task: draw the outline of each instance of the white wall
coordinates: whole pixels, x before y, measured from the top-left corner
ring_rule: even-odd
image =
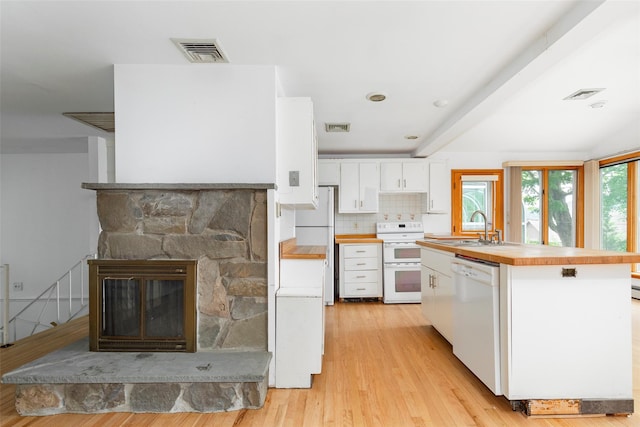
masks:
[[[276,99],[278,84],[275,67],[261,66],[238,66],[223,64],[191,64],[187,65],[115,65],[116,181],[120,183],[276,183]]]
[[[3,154],[1,158],[1,202],[2,208],[0,245],[3,263],[10,263],[11,283],[22,282],[25,286],[23,292],[15,292],[11,289],[11,298],[33,298],[53,282],[84,255],[95,252],[96,248],[90,246],[93,239],[90,235],[91,214],[95,215],[96,208],[93,191],[81,189],[81,183],[89,180],[88,153],[61,154]]]

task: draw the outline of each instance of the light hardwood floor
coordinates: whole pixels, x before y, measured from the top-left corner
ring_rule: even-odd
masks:
[[[327,309],[326,347],[322,374],[315,376],[312,389],[270,389],[263,409],[211,414],[180,413],[176,414],[144,414],[116,413],[95,415],[67,414],[45,417],[19,417],[15,411],[13,401],[14,386],[0,385],[0,426],[212,426],[217,427],[236,426],[382,426],[386,427],[513,426],[548,426],[557,427],[584,426],[640,426],[640,413],[629,417],[529,418],[512,410],[505,398],[495,396],[451,353],[451,347],[422,317],[419,305],[385,305],[378,303],[341,303]],[[0,371],[5,372],[88,333],[86,319],[79,319],[72,324],[17,343],[12,347],[0,350]],[[640,403],[640,301],[633,301],[633,319],[634,400]]]

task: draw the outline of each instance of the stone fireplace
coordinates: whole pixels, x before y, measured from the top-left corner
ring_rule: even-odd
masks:
[[[182,185],[85,184],[85,188],[96,190],[98,215],[102,229],[99,241],[98,260],[197,260],[196,351],[210,351],[222,349],[267,350],[267,253],[266,186]]]
[[[119,265],[133,268],[126,275],[106,270],[106,291],[116,296],[115,313],[121,312],[131,288],[122,286],[131,278],[139,278],[139,283],[151,283],[157,294],[171,293],[177,277],[155,276],[149,277],[144,270],[149,266],[186,262],[195,273],[195,290],[187,316],[195,324],[193,344],[195,352],[150,352],[138,353],[139,349],[113,352],[89,351],[89,343],[80,341],[3,376],[3,382],[16,384],[16,410],[23,415],[47,415],[59,413],[144,412],[216,412],[261,407],[266,399],[269,361],[267,323],[267,191],[275,187],[270,184],[203,184],[83,184],[83,188],[97,191],[97,210],[102,229],[98,245],[98,259],[90,261],[90,268],[99,265]],[[140,323],[119,320],[120,314],[112,314],[109,326],[105,328],[116,336],[129,335]],[[150,327],[154,334],[161,335],[180,328],[157,324]],[[89,312],[97,310],[96,301],[95,297]],[[144,294],[134,294],[132,298],[142,298]]]

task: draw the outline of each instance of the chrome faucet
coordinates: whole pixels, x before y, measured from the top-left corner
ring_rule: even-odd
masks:
[[[479,240],[483,243],[487,243],[489,242],[488,237],[488,224],[486,215],[483,211],[479,210],[476,210],[471,214],[470,221],[473,221],[476,214],[480,214],[483,217],[484,221],[484,239]]]

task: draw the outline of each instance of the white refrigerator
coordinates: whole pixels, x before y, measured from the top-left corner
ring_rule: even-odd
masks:
[[[334,286],[334,218],[335,214],[334,207],[334,187],[319,187],[319,194],[318,207],[313,210],[296,210],[295,215],[295,236],[298,245],[325,245],[327,248],[327,265],[325,275],[325,280],[324,299],[325,305],[333,305],[335,297]]]

